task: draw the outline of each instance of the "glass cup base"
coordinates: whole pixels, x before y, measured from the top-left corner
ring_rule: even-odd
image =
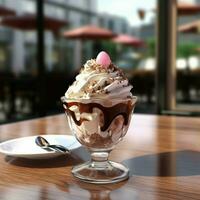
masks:
[[[85,182],[99,184],[115,183],[128,179],[129,175],[129,169],[127,168],[123,165],[119,163],[113,162],[112,161],[98,162],[91,161],[80,165],[75,166],[72,170],[72,174],[77,178],[80,179]]]

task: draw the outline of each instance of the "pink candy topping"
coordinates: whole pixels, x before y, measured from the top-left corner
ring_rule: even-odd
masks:
[[[111,61],[110,57],[106,52],[102,51],[97,55],[96,59],[96,63],[103,66],[104,68],[108,68],[111,63]]]

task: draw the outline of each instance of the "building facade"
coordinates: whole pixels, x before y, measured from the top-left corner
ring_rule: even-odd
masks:
[[[113,15],[106,13],[102,13],[98,15],[98,24],[102,27],[106,28],[113,31],[113,32],[118,34],[121,33],[127,34],[131,34],[131,28],[127,20],[126,19],[126,18],[115,15]]]
[[[0,53],[0,70],[1,70],[1,57],[5,58],[4,64],[2,66],[6,66],[6,69],[2,70],[9,70],[16,73],[29,72],[34,73],[37,68],[36,57],[36,45],[37,39],[35,31],[22,31],[5,27],[0,27],[0,46],[1,44]],[[80,45],[81,41],[70,41],[65,39],[60,36],[58,40],[53,33],[49,31],[45,31],[45,62],[47,71],[73,69],[78,66],[80,68],[80,52],[81,50]],[[83,11],[96,12],[96,1],[92,0],[67,0],[47,0],[44,7],[45,15],[53,17],[59,19],[66,19],[69,25],[65,27],[65,29],[78,27],[89,23],[97,23],[97,18],[88,16],[90,15]],[[36,13],[36,8],[35,1],[31,0],[0,0],[0,5],[10,8],[16,11],[17,15],[20,15],[24,13]],[[5,64],[6,60],[10,62]],[[6,55],[2,55],[6,53],[7,51]]]

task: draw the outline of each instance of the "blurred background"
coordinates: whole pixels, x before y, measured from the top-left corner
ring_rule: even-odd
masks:
[[[4,123],[59,113],[63,112],[60,101],[60,97],[64,94],[85,61],[91,58],[95,58],[99,51],[104,50],[110,54],[113,62],[124,70],[130,81],[133,86],[133,94],[140,97],[135,112],[153,114],[158,113],[156,106],[157,101],[156,84],[156,60],[157,56],[156,47],[157,36],[156,27],[156,23],[158,19],[157,0],[151,0],[145,1],[137,0],[75,0],[47,0],[43,1],[37,0],[0,0],[0,123]],[[180,109],[182,115],[198,115],[200,99],[200,0],[188,0],[182,1],[176,0],[177,9],[176,28],[177,33],[176,54],[175,66],[173,66],[176,71],[174,96],[176,103],[176,111],[169,114],[180,114]]]

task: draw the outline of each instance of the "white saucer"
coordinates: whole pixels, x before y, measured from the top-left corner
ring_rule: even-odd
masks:
[[[35,138],[38,136],[31,136],[27,137],[24,137],[10,140],[0,143],[0,152],[6,155],[17,157],[36,159],[51,158],[62,155],[62,153],[58,152],[51,151],[47,151],[38,146],[35,142]],[[57,144],[62,145],[66,147],[70,150],[74,150],[82,145],[76,140],[74,136],[68,135],[40,135],[49,141],[48,142],[51,144]]]

